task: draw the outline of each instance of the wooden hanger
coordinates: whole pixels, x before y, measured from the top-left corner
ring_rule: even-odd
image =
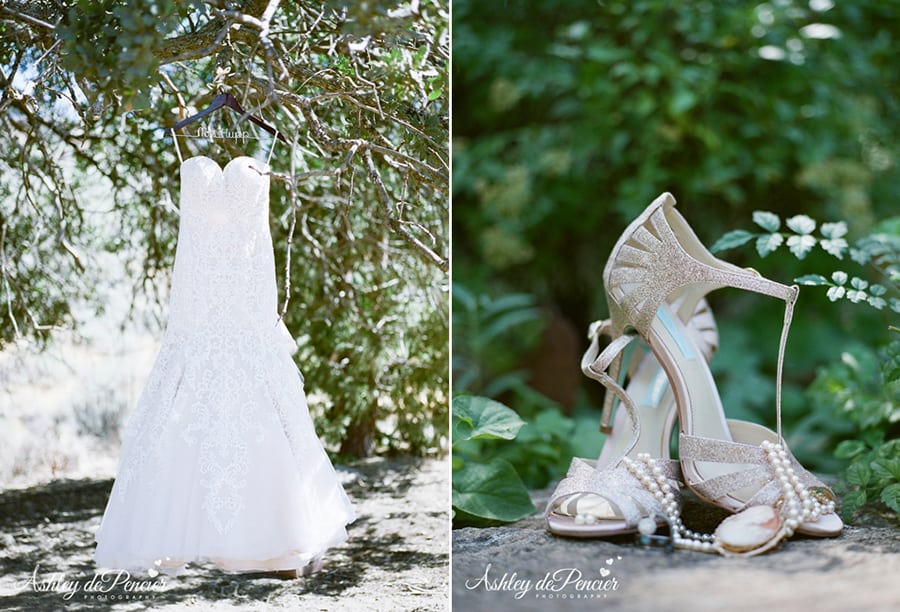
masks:
[[[283,133],[256,116],[250,114],[244,109],[233,95],[229,93],[222,93],[217,96],[209,107],[202,111],[192,116],[180,121],[170,128],[173,132],[218,110],[224,107],[228,107],[241,114],[242,119],[245,117],[283,142],[288,143]]]

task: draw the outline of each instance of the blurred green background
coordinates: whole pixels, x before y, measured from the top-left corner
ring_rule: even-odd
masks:
[[[897,298],[898,124],[897,38],[900,33],[900,2],[873,1],[696,2],[544,0],[487,2],[453,0],[453,391],[499,398],[529,421],[516,442],[497,442],[469,454],[499,453],[513,463],[528,487],[540,487],[563,475],[572,454],[597,457],[602,437],[597,431],[602,388],[581,376],[578,366],[589,322],[608,316],[600,273],[622,229],[660,192],[672,191],[682,213],[708,247],[730,229],[754,230],[752,211],[770,210],[784,219],[803,213],[821,222],[847,221],[849,244],[876,233],[889,247],[879,266],[836,259],[817,247],[801,262],[783,247],[763,260],[750,243],[719,255],[786,284],[809,272],[829,276],[835,269],[887,286],[889,298]],[[822,287],[802,288],[785,359],[785,435],[795,454],[810,469],[837,474],[855,457],[897,438],[896,334],[888,329],[900,319],[896,312],[844,300],[831,303]],[[722,342],[712,365],[728,416],[774,425],[774,371],[784,303],[735,290],[722,290],[710,296]],[[834,453],[839,441],[868,437],[855,452]],[[887,448],[897,473],[884,482],[900,482],[898,446]],[[865,400],[871,419],[858,412]]]

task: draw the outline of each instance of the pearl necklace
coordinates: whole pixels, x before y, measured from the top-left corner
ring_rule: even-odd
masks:
[[[636,461],[627,457],[623,458],[623,463],[631,474],[656,498],[664,512],[669,524],[674,547],[704,552],[714,552],[714,536],[710,534],[701,534],[688,529],[684,525],[680,516],[680,510],[670,486],[666,480],[660,467],[656,465],[656,461],[646,453],[639,453]],[[638,522],[638,530],[642,535],[649,536],[656,531],[656,519],[652,517],[645,517]]]
[[[741,552],[753,554],[767,550],[783,540],[790,537],[802,523],[816,521],[820,516],[834,512],[834,500],[821,501],[804,486],[796,474],[786,450],[781,444],[764,441],[760,446],[766,453],[767,460],[781,486],[782,496],[776,506],[782,518],[781,526],[769,541],[753,550]],[[722,539],[715,534],[704,534],[692,531],[684,526],[673,491],[655,460],[645,453],[639,453],[636,461],[627,457],[623,458],[623,463],[628,471],[654,496],[665,514],[665,518],[670,527],[672,543],[677,548],[701,552],[718,553],[726,555],[735,554]],[[638,531],[647,538],[656,531],[657,523],[655,516],[642,518],[638,524]]]
[[[781,515],[785,517],[784,538],[791,537],[798,526],[806,522],[813,522],[822,516],[834,512],[835,504],[833,500],[821,501],[814,495],[810,493],[807,487],[803,486],[792,465],[786,450],[781,444],[763,441],[760,447],[766,452],[768,461],[780,483],[782,491]]]

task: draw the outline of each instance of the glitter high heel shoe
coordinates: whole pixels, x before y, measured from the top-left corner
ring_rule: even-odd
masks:
[[[629,470],[629,464],[643,454],[661,459],[667,482],[663,487],[671,497],[665,503],[676,504],[680,478],[678,462],[669,460],[669,442],[676,415],[675,402],[664,371],[646,346],[632,343],[637,337],[633,334],[614,337],[604,351],[600,351],[600,338],[611,335],[612,320],[593,322],[589,334],[591,344],[582,360],[583,373],[607,386],[600,428],[607,436],[597,461],[574,457],[566,477],[559,483],[544,512],[548,529],[553,534],[577,537],[602,537],[637,532],[641,518],[650,518],[654,530],[659,522],[665,522],[666,512]],[[682,292],[671,306],[687,317],[689,332],[709,360],[717,347],[718,336],[713,315],[699,292]],[[610,426],[611,416],[615,410],[615,419]]]
[[[784,350],[798,288],[774,282],[711,256],[682,216],[675,209],[675,199],[666,192],[656,199],[622,234],[603,272],[611,315],[613,335],[635,330],[647,344],[666,372],[676,400],[680,427],[679,452],[682,472],[685,482],[700,498],[739,514],[724,521],[714,537],[674,532],[675,546],[733,554],[756,554],[769,550],[796,531],[819,536],[839,535],[843,525],[834,512],[834,493],[795,462],[781,435],[781,387]],[[776,374],[776,405],[777,433],[753,424],[730,425],[725,419],[718,392],[706,362],[678,315],[666,300],[670,294],[688,290],[707,292],[721,287],[735,287],[779,298],[786,303]],[[646,458],[636,467],[646,487],[658,488],[661,482],[655,460]]]

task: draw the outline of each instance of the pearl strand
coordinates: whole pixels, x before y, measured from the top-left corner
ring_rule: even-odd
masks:
[[[792,465],[786,450],[781,444],[764,441],[760,446],[766,453],[768,461],[779,481],[782,492],[782,503],[780,511],[785,521],[784,527],[785,537],[790,537],[800,525],[806,522],[813,522],[822,516],[834,512],[835,505],[833,500],[821,501],[811,494],[807,488],[803,486]]]
[[[645,453],[639,453],[636,461],[626,457],[622,460],[628,470],[656,499],[663,511],[670,526],[672,540],[675,547],[700,552],[717,552],[713,534],[701,534],[688,529],[684,525],[680,515],[680,510],[673,491],[665,476],[655,460]],[[639,530],[646,535],[645,531],[655,530],[655,521],[651,516],[641,520],[644,525],[639,524]],[[647,521],[654,524],[649,525]]]
[[[805,522],[813,522],[822,516],[835,511],[834,500],[821,501],[802,484],[793,467],[787,452],[782,445],[765,441],[760,446],[766,453],[767,459],[781,487],[782,493],[780,512],[784,519],[784,526],[776,536],[779,540],[791,537],[798,527]],[[627,457],[623,458],[623,463],[628,470],[656,499],[670,525],[672,540],[676,548],[705,552],[725,552],[713,534],[704,534],[692,531],[684,526],[674,494],[661,469],[649,454],[639,453],[636,461]],[[640,532],[646,536],[656,530],[656,520],[646,516],[638,525]]]

